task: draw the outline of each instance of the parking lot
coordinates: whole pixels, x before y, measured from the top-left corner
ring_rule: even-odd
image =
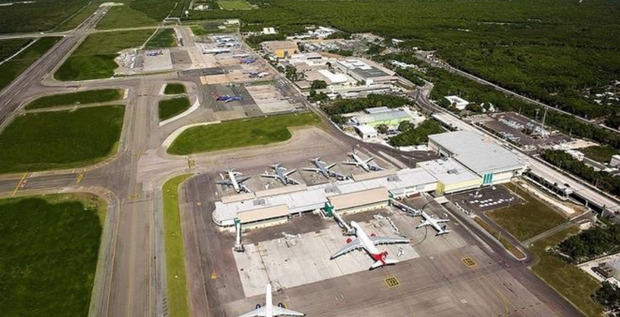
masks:
[[[445,195],[448,199],[457,205],[467,210],[477,212],[484,212],[496,209],[507,207],[511,205],[520,204],[524,201],[501,184],[494,186],[489,186],[460,193]]]

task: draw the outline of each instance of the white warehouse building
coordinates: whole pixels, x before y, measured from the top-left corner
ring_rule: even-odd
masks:
[[[525,171],[526,165],[518,159],[518,157],[510,151],[497,144],[494,140],[479,134],[469,131],[457,131],[438,134],[429,135],[428,148],[445,157],[452,158],[475,173],[482,178],[482,185],[498,184],[508,182],[512,177],[520,175]]]

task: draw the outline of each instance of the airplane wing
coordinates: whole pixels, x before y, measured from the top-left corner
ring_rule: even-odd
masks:
[[[246,181],[252,177],[249,176],[245,176],[243,177],[239,177],[236,179],[238,184],[240,184]]]
[[[262,317],[267,316],[265,306],[263,306],[254,310],[243,314],[238,317]]]
[[[286,171],[284,174],[287,176],[297,171],[295,170],[297,169],[291,169],[293,170]]]
[[[358,249],[362,249],[363,247],[359,239],[355,239],[349,243],[337,252],[330,257],[330,259],[333,259],[338,257],[342,255]]]
[[[216,181],[216,184],[223,185],[225,185],[232,186],[232,182],[229,180],[219,180],[221,181]]]
[[[364,163],[369,163],[374,160],[374,157],[370,157],[364,161],[366,162]]]
[[[343,161],[342,163],[346,165],[359,165],[359,163],[358,162],[350,161]]]
[[[262,177],[277,178],[278,176],[274,174],[268,174],[267,173],[259,175]]]
[[[304,171],[309,171],[318,172],[321,171],[317,168],[303,168]]]
[[[399,244],[410,243],[409,239],[390,237],[370,237],[370,239],[375,245],[390,244]]]
[[[300,184],[299,181],[296,180],[292,178],[287,178],[287,180],[295,185]]]
[[[291,310],[274,305],[272,309],[273,311],[273,315],[276,316],[284,315],[287,316],[305,316],[305,314]]]
[[[327,169],[330,169],[334,167],[337,163],[334,163],[330,164],[324,167]]]

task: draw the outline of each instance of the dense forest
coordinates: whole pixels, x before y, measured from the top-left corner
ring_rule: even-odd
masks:
[[[425,144],[428,142],[428,135],[440,133],[444,132],[440,124],[436,121],[432,119],[426,120],[417,127],[414,127],[410,122],[406,121],[402,122],[399,126],[399,130],[401,133],[389,139],[389,143],[394,146],[407,146]]]
[[[595,226],[565,240],[557,246],[559,250],[570,257],[576,262],[580,263],[603,255],[616,253],[616,252],[620,251],[620,224],[614,224],[603,227],[599,226]]]

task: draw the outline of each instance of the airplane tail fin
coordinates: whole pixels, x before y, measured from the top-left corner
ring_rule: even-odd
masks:
[[[379,260],[374,263],[369,269],[370,270],[374,270],[374,269],[388,265],[393,265],[399,262],[398,260],[392,259],[384,259],[383,261]]]

